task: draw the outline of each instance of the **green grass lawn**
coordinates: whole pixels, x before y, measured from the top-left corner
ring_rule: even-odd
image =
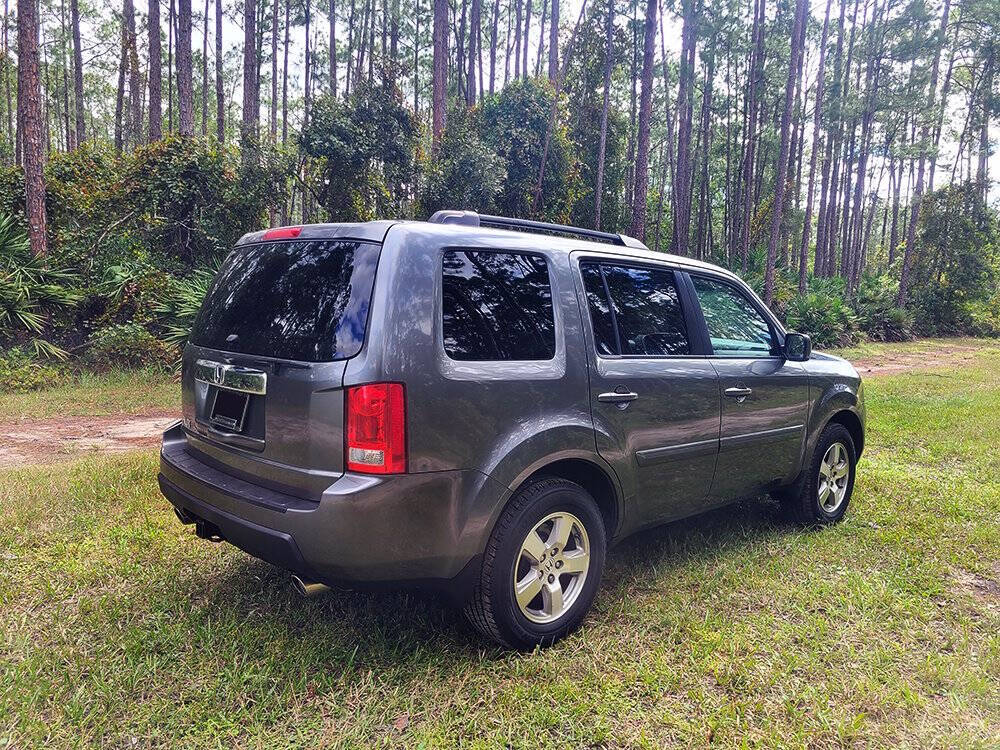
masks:
[[[113,372],[100,374],[84,373],[73,378],[70,382],[48,389],[23,393],[0,393],[0,421],[47,418],[62,416],[99,416],[172,412],[180,412],[180,387],[171,374],[155,370]]]
[[[69,747],[521,747],[777,747],[997,747],[1000,743],[1000,417],[1000,351],[990,348],[957,369],[872,378],[866,385],[870,425],[854,500],[844,524],[818,532],[787,526],[769,501],[746,503],[632,538],[614,551],[592,615],[580,633],[544,652],[514,655],[485,646],[457,614],[432,599],[400,594],[335,593],[306,602],[292,592],[286,575],[229,546],[204,543],[177,522],[156,489],[155,451],[0,472],[0,748]],[[55,412],[73,395],[55,393]]]

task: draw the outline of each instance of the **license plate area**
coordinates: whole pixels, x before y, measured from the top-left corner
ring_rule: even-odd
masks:
[[[231,390],[223,388],[215,388],[215,395],[210,414],[210,420],[212,424],[221,427],[230,432],[239,433],[243,431],[249,404],[250,394],[244,392]]]

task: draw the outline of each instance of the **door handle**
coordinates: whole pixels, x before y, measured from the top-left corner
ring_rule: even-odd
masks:
[[[638,394],[634,392],[608,392],[599,394],[597,398],[600,402],[621,404],[625,404],[635,400],[638,398]]]
[[[735,398],[740,400],[744,399],[752,394],[752,389],[748,387],[731,387],[724,390],[724,392],[727,397]]]

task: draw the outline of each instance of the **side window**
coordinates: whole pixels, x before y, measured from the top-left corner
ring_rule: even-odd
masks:
[[[443,333],[445,350],[451,359],[467,361],[539,360],[551,359],[555,352],[555,330],[552,297],[546,261],[541,257],[525,253],[471,251],[445,251],[443,259]]]
[[[661,356],[690,354],[690,347],[674,275],[671,270],[624,266],[587,264],[583,266],[585,285],[598,351],[604,353],[638,356]]]
[[[590,312],[595,339],[595,343],[598,353],[608,355],[618,355],[618,347],[615,336],[614,325],[610,306],[603,280],[600,266],[593,264],[583,264],[581,268],[588,305]]]
[[[770,355],[774,348],[771,328],[765,318],[743,294],[727,283],[692,274],[692,280],[703,312],[714,354],[718,356],[751,356]]]

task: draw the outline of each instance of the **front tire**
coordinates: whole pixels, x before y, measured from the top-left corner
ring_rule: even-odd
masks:
[[[552,644],[578,628],[590,608],[600,583],[606,556],[606,532],[602,516],[592,496],[578,484],[561,478],[544,478],[532,482],[518,491],[501,514],[485,550],[480,578],[465,611],[467,618],[482,634],[506,647],[523,650]]]
[[[821,434],[809,464],[797,483],[778,495],[779,499],[786,510],[796,521],[808,525],[829,525],[840,521],[846,513],[852,496],[856,473],[857,455],[853,439],[846,427],[838,423],[832,423],[827,425]]]

